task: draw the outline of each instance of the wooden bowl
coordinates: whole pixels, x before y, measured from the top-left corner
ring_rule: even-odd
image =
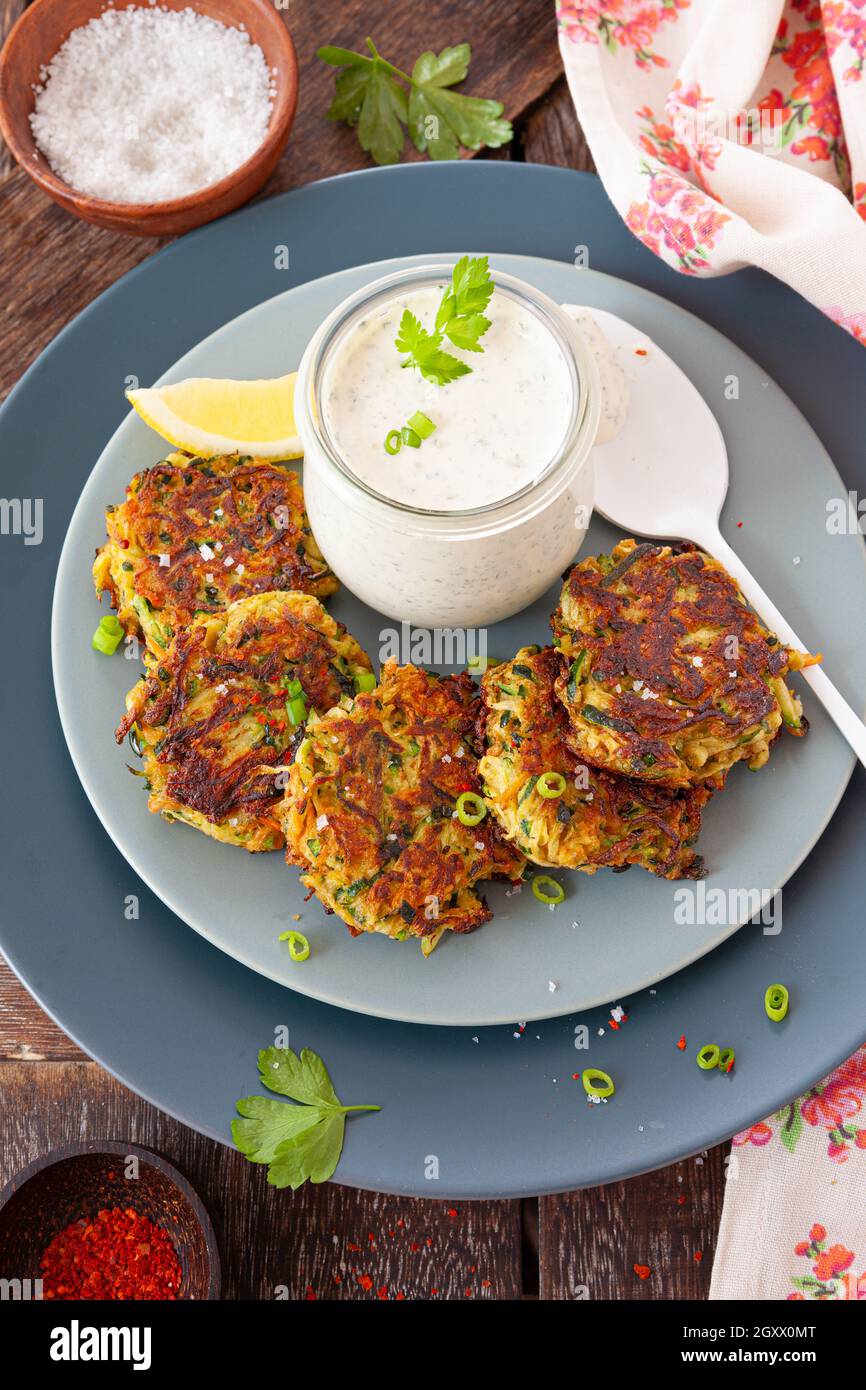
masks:
[[[212,1223],[200,1199],[185,1178],[162,1157],[133,1143],[96,1141],[66,1146],[48,1153],[23,1169],[0,1191],[0,1278],[36,1281],[40,1276],[40,1257],[51,1240],[72,1221],[94,1217],[101,1208],[131,1208],[165,1229],[176,1249],[182,1269],[181,1300],[218,1300],[222,1268]],[[127,1159],[138,1159],[138,1177],[126,1178]],[[24,1296],[38,1297],[32,1282],[29,1291],[24,1284]]]
[[[298,78],[297,61],[291,35],[270,0],[160,0],[161,6],[174,10],[191,8],[232,28],[243,23],[274,74],[276,92],[268,131],[262,144],[246,162],[220,181],[185,197],[163,202],[135,204],[110,202],[79,192],[56,175],[36,146],[29,119],[35,104],[33,86],[39,82],[40,69],[52,59],[72,30],[104,12],[106,0],[35,0],[24,11],[10,33],[0,55],[0,131],[19,165],[50,197],[78,217],[106,228],[137,235],[179,234],[239,207],[259,189],[274,170],[288,138],[297,104]],[[123,9],[133,2],[147,8],[146,0],[122,0]]]

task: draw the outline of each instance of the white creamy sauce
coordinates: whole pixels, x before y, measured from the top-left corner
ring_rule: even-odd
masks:
[[[626,421],[629,405],[629,390],[625,375],[615,358],[614,351],[591,312],[581,306],[565,304],[562,308],[577,324],[584,341],[595,357],[601,383],[601,407],[599,427],[595,442],[597,446],[609,442],[618,435]]]
[[[492,324],[479,342],[483,352],[458,351],[446,338],[442,348],[471,366],[471,372],[441,387],[424,379],[416,368],[401,368],[404,357],[394,345],[402,312],[407,306],[431,333],[445,285],[413,289],[357,319],[331,353],[324,374],[321,396],[324,421],[339,455],[358,478],[384,497],[419,509],[451,512],[478,508],[514,495],[543,474],[564,441],[572,410],[572,382],[568,365],[557,339],[537,316],[506,293],[495,290],[486,313]],[[417,449],[405,446],[393,457],[386,452],[383,442],[390,431],[402,428],[419,409],[436,425],[435,431]]]

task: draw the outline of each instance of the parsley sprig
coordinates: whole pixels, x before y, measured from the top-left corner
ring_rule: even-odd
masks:
[[[442,386],[471,372],[471,367],[441,347],[444,337],[464,351],[483,352],[479,339],[487,332],[491,322],[484,314],[494,289],[487,256],[471,259],[465,256],[454,266],[450,288],[444,292],[438,308],[433,333],[426,330],[417,317],[407,308],[402,314],[395,343],[397,351],[409,354],[402,363],[403,367],[416,367],[427,380]]]
[[[503,106],[499,101],[468,96],[449,89],[466,78],[471,52],[468,42],[444,49],[438,55],[428,50],[417,59],[410,76],[381,56],[370,38],[365,40],[371,56],[335,46],[321,47],[316,54],[322,61],[341,69],[335,81],[335,93],[328,115],[331,120],[344,121],[357,130],[359,142],[378,164],[396,163],[404,149],[406,127],[417,150],[435,160],[457,159],[461,146],[474,151],[484,145],[497,149],[512,140],[511,122],[502,118]]]
[[[315,1184],[327,1181],[336,1169],[343,1147],[346,1114],[352,1111],[379,1110],[375,1105],[343,1106],[336,1095],[324,1062],[312,1050],[304,1049],[298,1057],[291,1049],[271,1047],[259,1052],[258,1065],[262,1083],[268,1089],[299,1103],[294,1105],[256,1095],[241,1098],[235,1105],[242,1118],[232,1122],[232,1136],[237,1147],[251,1162],[268,1164],[268,1182],[275,1187],[296,1189],[308,1180]]]

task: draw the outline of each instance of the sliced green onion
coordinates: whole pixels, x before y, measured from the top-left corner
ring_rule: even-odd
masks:
[[[560,773],[553,771],[546,771],[539,776],[535,789],[544,799],[556,799],[562,796],[567,786],[566,778]]]
[[[767,988],[765,995],[765,1010],[768,1016],[772,1021],[779,1022],[785,1017],[788,1011],[789,995],[787,988],[781,984],[774,984]]]
[[[532,891],[535,897],[544,904],[555,905],[565,900],[565,892],[561,884],[548,875],[534,875],[532,882]]]
[[[290,955],[293,961],[302,962],[310,956],[311,950],[308,939],[301,932],[290,930],[280,935],[279,940],[288,942]]]
[[[113,655],[117,649],[123,637],[124,630],[116,616],[112,614],[103,616],[92,638],[92,648],[106,655]]]
[[[285,686],[286,693],[289,698],[298,697],[304,697],[304,691],[301,681],[296,678],[292,678]]]
[[[399,453],[403,444],[403,440],[401,432],[395,429],[390,431],[387,435],[384,442],[384,446],[387,453],[392,456]]]
[[[303,696],[297,696],[286,701],[286,708],[288,716],[292,724],[296,726],[302,724],[306,721],[308,713],[306,702]]]
[[[721,1054],[718,1045],[704,1045],[699,1050],[696,1059],[698,1066],[705,1070],[710,1070],[715,1069],[718,1065]]]
[[[355,674],[353,678],[354,687],[357,693],[363,693],[371,691],[376,687],[376,676],[371,672],[363,671]]]
[[[407,425],[403,427],[401,432],[402,442],[409,447],[414,448],[419,448],[422,441],[421,435],[415,430]]]
[[[717,1066],[721,1071],[728,1072],[732,1069],[735,1062],[735,1050],[729,1046],[721,1050]]]
[[[589,1097],[607,1098],[615,1093],[615,1086],[610,1076],[605,1072],[596,1068],[585,1068],[582,1073],[581,1078],[584,1089]]]
[[[128,734],[128,742],[134,753],[137,757],[142,757],[144,752],[137,724],[133,724],[130,728]]]
[[[470,827],[475,826],[483,820],[488,812],[483,798],[470,790],[459,795],[455,804],[458,819],[464,825]]]
[[[422,411],[417,411],[408,419],[407,425],[419,435],[422,440],[427,439],[436,430],[436,426]]]

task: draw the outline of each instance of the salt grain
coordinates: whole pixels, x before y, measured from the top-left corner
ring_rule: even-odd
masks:
[[[190,9],[169,11],[156,7],[109,10],[74,30],[41,73],[31,123],[37,145],[55,172],[78,191],[103,199],[138,204],[181,198],[225,178],[253,155],[266,136],[273,104],[274,80],[262,52],[245,31],[227,27]]]

